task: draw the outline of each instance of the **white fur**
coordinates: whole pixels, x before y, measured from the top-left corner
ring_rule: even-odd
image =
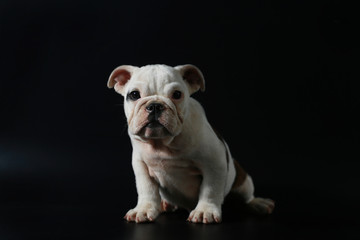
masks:
[[[136,207],[128,212],[125,217],[129,221],[143,222],[152,221],[161,213],[161,199],[170,204],[185,208],[191,211],[189,221],[209,223],[221,221],[221,206],[225,197],[230,191],[236,175],[234,164],[227,145],[216,135],[206,118],[204,110],[196,100],[190,97],[191,93],[199,89],[204,89],[204,81],[201,72],[195,67],[191,65],[178,66],[174,68],[163,65],[150,65],[141,68],[126,66],[115,69],[109,80],[109,87],[115,86],[115,90],[125,96],[130,92],[135,90],[140,92],[141,98],[135,101],[125,100],[124,107],[129,127],[128,131],[133,148],[132,164],[136,179],[136,184],[138,195],[138,202]],[[151,129],[146,129],[147,119],[146,106],[154,102],[160,103],[166,106],[160,121],[166,127],[168,134],[155,132]],[[253,194],[254,188],[249,175],[245,182],[236,191],[243,195],[246,202],[250,202],[254,199]],[[180,100],[172,99],[172,94],[175,90],[181,91],[184,97]],[[226,158],[227,150],[230,159],[229,163]]]

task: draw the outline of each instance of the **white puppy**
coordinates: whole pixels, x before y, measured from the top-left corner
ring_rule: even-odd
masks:
[[[132,159],[132,164],[136,179],[138,198],[137,206],[126,214],[125,220],[139,222],[154,221],[161,212],[175,209],[181,207],[191,211],[188,221],[199,223],[221,222],[221,207],[225,197],[230,191],[237,193],[242,197],[243,201],[259,213],[267,214],[271,213],[274,207],[274,203],[271,199],[254,198],[254,186],[251,178],[232,157],[225,141],[215,132],[206,119],[205,113],[199,102],[192,98],[191,94],[199,90],[205,91],[205,82],[202,74],[198,68],[192,65],[185,65],[174,67],[163,65],[150,65],[139,68],[134,66],[124,65],[115,69],[111,74],[108,81],[108,87],[112,88],[125,97],[124,106],[128,124],[128,131],[133,148]]]

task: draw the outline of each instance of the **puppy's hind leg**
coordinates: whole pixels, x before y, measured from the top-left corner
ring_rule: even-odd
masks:
[[[266,199],[257,197],[254,197],[254,185],[252,179],[241,167],[236,161],[234,161],[236,172],[236,178],[231,191],[232,192],[238,195],[240,195],[251,211],[257,214],[264,215],[270,214],[273,212],[275,205],[274,201],[270,199]]]
[[[175,205],[174,205],[163,199],[161,201],[161,211],[164,212],[173,212],[177,210],[179,208]]]

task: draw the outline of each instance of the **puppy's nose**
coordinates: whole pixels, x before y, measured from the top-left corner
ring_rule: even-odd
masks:
[[[161,113],[164,109],[164,106],[162,104],[158,103],[152,103],[147,106],[146,107],[146,111],[149,113],[153,113],[157,114]]]

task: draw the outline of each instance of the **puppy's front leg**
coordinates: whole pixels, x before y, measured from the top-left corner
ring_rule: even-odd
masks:
[[[133,155],[133,159],[132,163],[134,172],[135,174],[137,191],[138,193],[138,202],[136,207],[128,211],[124,218],[128,221],[134,221],[138,223],[150,221],[154,221],[159,214],[160,213],[161,199],[158,185],[153,178],[150,177],[147,166],[140,158]]]
[[[226,174],[226,170],[222,166],[218,166],[214,168],[207,167],[202,170],[203,174],[203,178],[202,183],[200,189],[199,199],[198,203],[196,207],[190,214],[188,220],[195,223],[211,223],[215,222],[217,223],[221,222],[221,206],[223,202],[224,198],[224,194]]]

